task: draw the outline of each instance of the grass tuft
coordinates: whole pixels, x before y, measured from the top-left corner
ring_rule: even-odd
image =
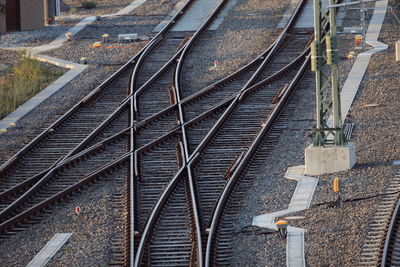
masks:
[[[65,73],[61,70],[53,70],[50,68],[43,66],[38,60],[25,56],[23,51],[19,56],[19,61],[12,69],[10,74],[6,77],[0,80],[0,118],[2,118],[42,90],[59,77]]]

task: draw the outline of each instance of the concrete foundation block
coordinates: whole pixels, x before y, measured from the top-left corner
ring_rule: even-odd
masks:
[[[305,175],[319,175],[337,172],[346,170],[350,169],[354,166],[355,162],[355,145],[351,143],[347,143],[346,145],[340,146],[318,147],[311,145],[305,150]]]

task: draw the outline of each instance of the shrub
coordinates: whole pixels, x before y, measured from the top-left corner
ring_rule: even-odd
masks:
[[[92,9],[96,7],[97,6],[97,2],[95,1],[85,1],[81,3],[81,8],[88,9]]]
[[[43,66],[38,60],[25,56],[21,53],[19,57],[19,62],[12,69],[11,74],[0,81],[0,118],[2,118],[22,104],[27,100],[32,97],[64,73],[62,70],[52,70],[49,68]]]

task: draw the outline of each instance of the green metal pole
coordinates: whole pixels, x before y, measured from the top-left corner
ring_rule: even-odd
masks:
[[[316,85],[316,129],[317,129],[315,138],[314,143],[315,146],[320,146],[323,144],[324,136],[324,132],[321,131],[323,127],[323,120],[322,93],[321,89],[322,85],[321,67],[322,51],[321,46],[322,46],[321,17],[321,4],[320,0],[314,0],[314,41],[313,46],[315,47],[312,56],[312,60],[315,66],[313,71],[315,71]]]
[[[344,142],[341,127],[342,129],[341,108],[339,86],[338,58],[337,40],[336,17],[336,9],[331,7],[329,11],[330,27],[330,37],[329,39],[331,43],[327,46],[327,50],[329,46],[331,51],[327,51],[327,54],[331,53],[331,60],[327,63],[331,65],[331,75],[332,97],[332,105],[334,136],[334,145],[338,146],[343,145]],[[334,5],[336,1],[332,0],[329,0],[329,5]]]

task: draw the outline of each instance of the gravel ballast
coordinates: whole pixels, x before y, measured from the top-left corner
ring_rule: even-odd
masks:
[[[0,163],[3,163],[19,149],[65,112],[75,103],[99,84],[125,62],[128,55],[132,56],[145,42],[120,44],[112,43],[117,34],[134,31],[145,36],[153,35],[152,30],[170,9],[175,5],[176,1],[155,1],[149,0],[142,6],[131,13],[136,16],[125,16],[117,18],[108,18],[97,21],[75,36],[72,41],[66,43],[63,47],[48,52],[46,54],[68,60],[77,61],[83,56],[87,57],[89,61],[88,68],[74,80],[20,121],[6,133],[0,136],[0,149],[6,152],[1,155]],[[6,242],[0,243],[0,249],[10,256],[1,256],[2,264],[22,266],[28,262],[55,233],[62,231],[75,233],[68,243],[53,262],[54,266],[102,266],[107,265],[110,259],[110,247],[104,244],[110,243],[111,228],[116,227],[111,224],[113,214],[108,212],[110,208],[109,201],[112,193],[108,188],[112,187],[109,182],[100,182],[69,201],[54,206],[51,215],[46,215],[50,220],[42,222],[9,238]],[[220,36],[226,35],[230,45],[236,45],[235,53],[229,58],[233,63],[226,69],[221,69],[212,73],[204,84],[209,83],[244,65],[257,55],[264,51],[273,40],[277,32],[273,25],[269,28],[262,30],[261,26],[264,22],[265,17],[261,16],[257,32],[243,25],[245,18],[238,18],[240,8],[231,16],[227,17],[220,29],[224,32]],[[99,39],[102,33],[110,33],[110,46],[133,46],[129,48],[105,48],[93,49],[89,46],[95,40]],[[239,1],[237,6],[249,10],[261,11],[254,1]],[[207,53],[212,57],[229,56],[228,48],[222,47],[218,50],[210,49]],[[262,31],[264,38],[252,37],[252,46],[245,38],[241,39],[241,35],[250,36]],[[73,212],[77,204],[82,206],[82,216],[77,217]],[[209,42],[215,47],[218,43],[218,38]],[[283,5],[278,1],[272,1],[277,5]],[[22,255],[18,259],[11,255]],[[282,14],[286,8],[281,7]],[[198,57],[205,55],[199,52]],[[255,16],[251,21],[257,21]],[[8,245],[9,240],[13,246]],[[277,16],[275,23],[279,21]],[[235,32],[241,34],[236,36]]]
[[[396,146],[400,137],[396,115],[399,114],[397,102],[398,66],[394,59],[394,45],[400,28],[392,14],[387,14],[380,39],[389,45],[389,49],[373,56],[351,112],[349,119],[356,127],[351,141],[357,146],[357,163],[354,169],[332,175],[321,176],[310,210],[298,214],[307,219],[290,221],[290,225],[306,228],[306,256],[307,266],[356,266],[359,262],[361,250],[368,228],[368,220],[373,216],[375,208],[379,203],[378,195],[383,192],[393,176],[398,172],[398,168],[391,165],[392,160],[400,159],[400,153]],[[104,80],[140,49],[145,42],[119,44],[113,41],[118,33],[137,32],[144,37],[153,35],[151,31],[163,17],[174,6],[173,1],[156,1],[150,0],[127,16],[104,19],[95,22],[77,35],[62,47],[46,54],[77,62],[83,56],[89,59],[89,67],[74,80],[20,121],[6,133],[0,135],[1,164]],[[311,141],[314,122],[314,86],[311,82],[314,75],[310,71],[307,81],[303,82],[294,97],[296,109],[281,136],[279,143],[271,150],[264,169],[260,170],[260,176],[248,191],[236,224],[237,234],[234,240],[232,266],[285,266],[286,241],[281,240],[276,233],[257,233],[245,231],[254,216],[287,208],[297,182],[287,180],[283,176],[288,167],[304,164],[303,151]],[[55,206],[51,215],[45,215],[49,219],[11,237],[0,244],[1,262],[6,266],[24,266],[56,232],[75,232],[67,246],[52,262],[51,266],[105,266],[110,259],[110,242],[114,227],[110,203],[112,196],[112,179],[98,183],[66,202]],[[185,85],[198,90],[225,76],[248,62],[267,48],[280,32],[275,28],[290,1],[273,1],[242,0],[231,10],[217,32],[210,33],[195,46],[183,67],[192,70],[184,76]],[[331,189],[334,176],[341,178],[342,198],[347,200],[368,197],[364,200],[344,202],[339,209],[326,204],[336,199]],[[353,60],[345,59],[353,42],[352,35],[342,36],[341,45],[348,47],[340,52],[342,73],[348,73]],[[91,48],[92,42],[101,40],[102,33],[110,33],[110,46],[119,48]],[[72,212],[77,205],[82,205],[82,214],[77,216]],[[213,71],[209,71],[215,59],[221,64]],[[377,107],[366,108],[364,104],[378,103]],[[356,21],[349,16],[349,25]],[[107,13],[115,12],[111,6]]]
[[[362,249],[369,226],[369,222],[379,204],[379,195],[383,193],[393,176],[398,173],[398,167],[392,166],[392,161],[398,159],[400,153],[396,146],[399,135],[397,116],[399,107],[397,90],[399,66],[394,60],[394,45],[399,26],[392,15],[388,12],[379,40],[389,45],[389,49],[373,56],[347,120],[355,123],[355,130],[351,140],[356,146],[357,163],[352,170],[318,177],[319,181],[310,209],[293,215],[305,216],[305,219],[289,221],[289,225],[307,229],[305,244],[306,262],[307,266],[358,266]],[[280,239],[278,235],[265,231],[250,232],[246,230],[254,216],[286,209],[290,201],[296,182],[287,180],[284,175],[288,167],[304,164],[304,149],[312,140],[313,135],[311,130],[314,125],[314,85],[310,84],[307,90],[300,86],[301,90],[295,94],[300,94],[302,99],[296,104],[296,108],[287,129],[281,135],[279,144],[272,150],[266,162],[268,169],[259,178],[249,190],[237,223],[238,234],[234,244],[234,266],[282,266],[286,264],[286,241]],[[353,63],[353,59],[346,59],[353,45],[353,35],[341,35],[339,43],[341,80],[343,83]],[[339,177],[341,185],[341,197],[344,201],[338,208],[331,204],[338,198],[331,188],[334,177]],[[344,26],[353,26],[359,22],[356,11],[350,9],[344,22]],[[363,106],[367,104],[379,104],[376,107]]]

